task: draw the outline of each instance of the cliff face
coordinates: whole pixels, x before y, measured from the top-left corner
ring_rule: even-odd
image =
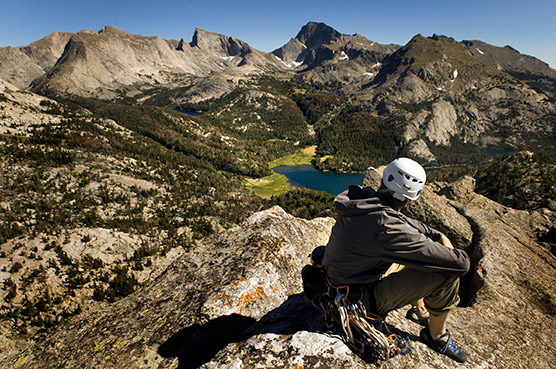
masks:
[[[323,218],[307,221],[292,217],[276,207],[253,215],[239,227],[206,239],[202,244],[180,257],[158,278],[140,291],[112,305],[105,310],[75,319],[66,327],[21,354],[3,360],[0,365],[6,367],[16,364],[19,368],[96,367],[117,368],[124,363],[127,368],[177,367],[231,368],[283,366],[320,368],[339,367],[369,367],[348,349],[338,336],[328,333],[322,323],[321,316],[302,295],[300,272],[314,246],[326,244],[334,220]],[[408,211],[410,215],[426,220],[429,224],[445,231],[459,248],[467,249],[473,260],[471,273],[463,278],[462,305],[450,316],[449,324],[457,342],[469,352],[468,362],[461,368],[496,367],[551,367],[556,350],[550,343],[554,340],[556,305],[556,262],[553,256],[536,241],[535,224],[546,220],[547,213],[512,210],[473,192],[474,180],[468,177],[452,185],[431,185]],[[404,310],[390,313],[387,322],[413,341],[414,348],[411,354],[394,358],[380,366],[386,368],[415,367],[453,368],[454,362],[433,352],[418,341],[419,326],[404,319]]]
[[[13,48],[9,47],[5,48],[0,48],[0,76],[6,81],[14,85],[18,88],[24,88],[28,86],[30,82],[48,72],[54,65],[63,52],[66,44],[71,37],[71,33],[54,32],[40,40],[26,46]]]
[[[349,80],[349,84],[359,84],[375,76],[385,58],[398,49],[399,45],[384,45],[371,41],[360,35],[348,35],[340,33],[324,23],[310,22],[302,28],[298,34],[282,47],[272,52],[287,68],[298,71],[303,78],[315,82],[345,82]]]

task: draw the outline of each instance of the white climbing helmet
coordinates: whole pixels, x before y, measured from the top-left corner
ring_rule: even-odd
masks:
[[[406,199],[415,200],[419,197],[426,180],[426,173],[422,166],[414,160],[407,158],[398,158],[393,161],[384,169],[383,176],[384,185],[393,192],[393,196],[398,199],[405,201]]]

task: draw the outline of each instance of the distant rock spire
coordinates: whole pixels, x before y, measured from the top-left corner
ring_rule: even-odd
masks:
[[[184,51],[184,46],[185,42],[183,38],[182,37],[176,49],[176,50],[180,51]]]

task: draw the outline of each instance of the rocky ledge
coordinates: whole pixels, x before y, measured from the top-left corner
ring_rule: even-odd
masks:
[[[75,318],[65,327],[23,353],[0,362],[1,367],[35,368],[248,368],[286,367],[303,368],[373,367],[350,351],[335,332],[330,332],[323,326],[320,313],[302,295],[300,272],[312,248],[326,243],[334,220],[321,218],[310,221],[295,218],[276,207],[253,215],[242,226],[208,238],[193,250],[179,257],[160,277],[144,288],[100,312]],[[556,336],[556,261],[553,255],[536,240],[535,232],[539,223],[550,221],[546,213],[515,210],[498,204],[474,192],[474,180],[468,177],[452,185],[432,185],[407,212],[448,233],[458,247],[466,249],[472,255],[473,268],[463,281],[462,304],[450,318],[449,323],[456,341],[469,352],[468,363],[458,364],[428,349],[418,338],[419,326],[405,319],[405,309],[391,313],[386,320],[398,333],[412,339],[413,351],[407,356],[398,356],[379,365],[384,368],[487,368],[552,367],[556,353],[553,343]]]

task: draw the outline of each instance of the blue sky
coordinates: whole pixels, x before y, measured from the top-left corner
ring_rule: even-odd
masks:
[[[480,40],[498,46],[510,45],[522,53],[534,56],[556,67],[556,0],[470,0],[466,1],[412,0],[385,1],[365,0],[334,0],[305,1],[277,0],[272,1],[256,0],[223,1],[219,0],[163,0],[155,1],[133,0],[92,1],[80,0],[26,0],[16,1],[2,0],[2,21],[0,25],[0,47],[26,45],[55,31],[74,32],[84,29],[100,30],[104,25],[113,25],[134,34],[191,41],[195,27],[235,37],[262,51],[271,51],[285,44],[309,21],[324,22],[342,33],[351,34],[358,33],[375,42],[405,44],[417,33],[430,37],[434,33],[452,37],[458,40]]]

